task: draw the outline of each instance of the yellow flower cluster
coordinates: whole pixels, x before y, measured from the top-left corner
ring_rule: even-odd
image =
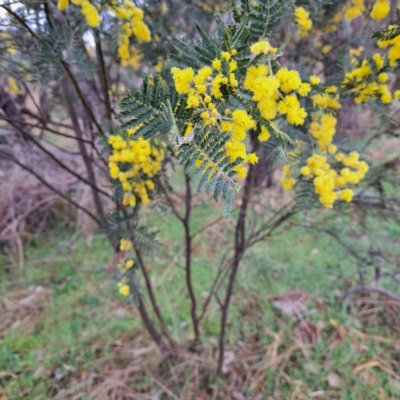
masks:
[[[261,132],[258,137],[258,138],[260,141],[261,142],[265,142],[269,140],[271,136],[271,134],[268,129],[263,126],[261,128]]]
[[[176,67],[172,67],[171,72],[173,77],[176,90],[180,94],[189,94],[190,88],[191,90],[191,85],[194,79],[195,73],[192,68],[181,69]],[[212,73],[211,67],[205,67],[199,71],[198,75],[204,82]]]
[[[278,110],[281,114],[286,115],[287,120],[290,124],[297,125],[302,125],[307,115],[305,109],[301,107],[298,97],[294,94],[289,94],[282,100],[278,104]]]
[[[294,173],[294,168],[290,165],[285,165],[283,168],[281,180],[282,185],[284,190],[290,190],[295,185],[296,181],[297,180],[293,177]]]
[[[373,19],[379,21],[384,18],[389,14],[390,10],[390,0],[376,0],[371,11],[370,16]],[[352,0],[347,8],[345,12],[345,20],[350,21],[361,15],[366,9],[365,5],[364,0]]]
[[[3,30],[4,31],[0,31],[0,37],[2,40],[2,44],[4,45],[3,50],[5,46],[6,47],[6,51],[11,55],[15,55],[16,54],[16,50],[13,46],[13,43],[11,35]]]
[[[101,20],[96,6],[92,4],[87,0],[71,0],[71,3],[77,6],[81,6],[81,12],[85,18],[87,23],[91,27],[96,27],[100,24]],[[68,8],[69,4],[69,0],[58,0],[57,6],[59,10],[64,10]]]
[[[134,266],[134,261],[130,259],[127,260],[123,262],[119,262],[117,265],[119,271],[122,275],[124,274],[130,269]]]
[[[130,293],[130,286],[129,286],[127,278],[125,278],[120,282],[118,283],[119,291],[123,296],[128,296]]]
[[[310,125],[310,134],[317,140],[319,148],[321,152],[326,152],[326,151],[331,143],[336,132],[337,118],[331,114],[324,114],[319,117],[316,113],[315,118],[313,114],[313,121]]]
[[[278,48],[274,48],[267,40],[265,40],[254,43],[250,48],[251,53],[255,55],[262,55],[260,54],[268,55],[272,55],[276,54]]]
[[[142,203],[146,205],[150,203],[148,191],[153,190],[155,185],[151,179],[157,174],[161,167],[164,151],[152,146],[149,141],[140,138],[136,141],[129,138],[133,131],[128,131],[128,140],[119,135],[111,135],[109,139],[109,143],[113,150],[108,162],[110,177],[119,181],[124,192],[123,204],[126,206],[135,206],[138,200]]]
[[[397,35],[397,36],[390,40],[382,41],[384,40],[378,41],[378,46],[381,48],[385,48],[389,46],[391,46],[388,52],[389,65],[392,67],[396,66],[398,60],[400,60],[400,35]],[[393,28],[395,26],[389,26],[389,28]]]
[[[365,7],[364,0],[352,0],[349,6],[345,12],[345,18],[347,21],[351,21],[359,16],[365,11]]]
[[[163,67],[163,61],[159,58],[157,63],[155,67],[155,71],[157,74],[161,74]]]
[[[347,187],[350,184],[357,184],[365,175],[368,170],[368,165],[363,161],[359,161],[359,153],[353,152],[347,156],[341,153],[337,154],[337,146],[331,143],[336,132],[337,119],[332,113],[324,113],[322,110],[312,115],[313,120],[310,125],[310,133],[317,141],[319,151],[324,154],[314,154],[307,159],[307,165],[301,168],[299,173],[305,177],[305,179],[313,179],[315,193],[319,196],[320,202],[327,208],[332,208],[334,203],[339,198],[349,203],[353,197],[353,191]],[[318,106],[324,109],[336,109],[341,107],[338,101],[338,95],[330,96],[336,92],[336,87],[331,86],[325,89],[326,93],[313,96],[314,106]],[[296,183],[295,172],[296,174],[295,164],[284,166],[281,181],[285,190],[290,190]],[[343,163],[344,167],[338,172],[332,168],[328,161],[328,157],[334,157],[335,165],[339,162]],[[318,81],[318,77],[311,77],[310,82],[316,84]],[[298,154],[301,150],[298,145],[293,153]]]
[[[256,65],[248,68],[244,82],[244,87],[253,92],[253,100],[257,102],[257,107],[260,111],[264,119],[271,120],[275,119],[278,112],[286,116],[289,123],[296,125],[302,125],[307,115],[306,111],[301,105],[296,93],[291,93],[296,90],[300,96],[307,96],[311,90],[311,85],[308,83],[303,83],[297,71],[284,68],[279,69],[275,75],[269,75],[269,68],[265,65]]]
[[[127,252],[132,248],[132,244],[130,240],[121,238],[120,243],[120,251],[123,252],[123,259],[118,262],[117,266],[119,271],[121,275],[123,275],[134,266],[134,260],[127,258]],[[118,283],[119,291],[123,296],[128,296],[130,293],[129,279],[126,276]]]
[[[360,64],[354,58],[353,63],[355,68],[347,74],[341,86],[344,88],[351,83],[351,92],[355,95],[354,99],[356,103],[365,103],[372,99],[380,99],[383,104],[391,104],[393,97],[387,85],[385,84],[388,80],[388,75],[385,73],[380,71],[384,65],[384,58],[378,54],[374,54],[372,60],[374,64],[373,66],[377,73],[373,73],[373,69],[365,58]]]
[[[58,0],[57,6],[59,10],[62,10],[60,11],[67,9],[69,5],[69,0]]]
[[[219,58],[217,58],[212,62],[212,66],[204,66],[196,72],[191,68],[182,69],[175,67],[171,69],[172,76],[174,80],[175,87],[178,93],[187,95],[187,108],[197,108],[203,121],[203,126],[211,126],[221,132],[226,132],[231,134],[231,140],[226,143],[225,148],[227,154],[233,162],[239,158],[243,160],[235,169],[237,178],[244,178],[247,173],[245,166],[247,162],[255,164],[258,160],[257,154],[247,154],[246,149],[246,145],[243,143],[246,137],[246,131],[256,127],[255,120],[244,110],[236,109],[232,111],[227,108],[221,115],[217,108],[217,104],[223,97],[223,90],[229,90],[234,93],[238,85],[235,73],[237,66],[237,62],[233,59],[237,53],[234,48],[229,52],[222,52]],[[186,130],[187,135],[191,130],[191,126],[188,126]],[[203,163],[200,159],[196,164],[198,167]],[[226,76],[221,71],[223,70],[228,71]]]
[[[248,130],[257,128],[254,120],[246,111],[241,109],[218,111],[217,106],[223,98],[223,92],[228,90],[234,93],[238,84],[235,73],[238,64],[233,58],[237,54],[234,49],[230,52],[222,52],[220,56],[213,61],[211,66],[204,66],[196,72],[191,68],[182,69],[175,67],[171,69],[172,75],[177,93],[187,95],[187,108],[197,108],[203,122],[203,126],[211,126],[222,132],[231,133],[231,140],[226,144],[225,149],[227,155],[233,162],[239,158],[243,160],[235,169],[237,178],[244,178],[246,174],[246,162],[253,164],[259,161],[256,154],[247,154],[244,141]],[[278,113],[285,115],[289,123],[302,126],[307,115],[305,110],[301,105],[299,98],[308,96],[312,89],[312,85],[319,85],[319,78],[315,76],[310,77],[310,83],[302,81],[298,71],[282,68],[273,76],[267,65],[256,65],[248,68],[243,85],[247,89],[253,92],[252,99],[257,103],[257,107],[265,119],[271,121],[277,117]],[[251,48],[252,53],[256,55],[273,55],[277,52],[266,40],[254,44]],[[267,141],[272,135],[266,127],[262,125],[259,137],[259,141]],[[290,176],[284,184],[286,188],[293,186],[294,182]],[[189,123],[185,129],[185,135],[190,133],[194,127]],[[198,168],[205,160],[198,160],[196,164]],[[220,71],[229,71],[225,75]]]
[[[4,89],[5,92],[14,94],[18,95],[21,94],[20,90],[16,81],[13,77],[8,77],[7,82],[7,84]]]
[[[319,107],[324,109],[328,109],[335,110],[342,108],[339,102],[339,95],[333,93],[336,93],[337,89],[336,87],[332,86],[325,89],[325,93],[315,94],[317,95],[312,96],[313,103],[314,107]]]
[[[295,10],[294,14],[296,19],[296,21],[300,28],[303,32],[306,32],[310,30],[312,26],[312,21],[309,17],[310,13],[302,7],[297,7]]]
[[[244,161],[237,168],[237,177],[242,178],[246,176],[245,162],[252,163],[258,162],[257,154],[247,154],[244,141],[248,130],[256,128],[256,122],[246,110],[237,109],[233,110],[220,108],[224,95],[227,91],[234,93],[238,84],[235,74],[237,64],[233,58],[237,53],[222,52],[220,57],[214,60],[211,66],[205,66],[196,72],[191,68],[175,68],[171,70],[177,92],[187,95],[187,107],[197,109],[205,126],[209,125],[219,130],[231,133],[231,139],[225,146],[226,153],[232,161],[242,157]],[[312,116],[313,121],[310,126],[310,133],[317,142],[320,154],[315,154],[308,159],[308,165],[301,169],[301,174],[308,179],[313,179],[316,194],[318,194],[321,202],[326,208],[332,208],[335,201],[341,199],[348,202],[352,200],[353,192],[347,185],[358,183],[365,175],[369,167],[365,162],[359,161],[357,153],[352,153],[348,156],[336,153],[338,148],[332,143],[336,132],[337,118],[330,112],[341,108],[336,86],[325,88],[325,92],[316,94],[311,97],[313,104],[321,110]],[[252,98],[263,118],[273,123],[278,114],[283,115],[291,125],[303,125],[308,113],[301,105],[301,97],[307,97],[320,81],[317,76],[311,76],[309,82],[302,80],[298,71],[281,68],[274,75],[267,64],[249,66],[243,83],[244,88],[252,92]],[[296,183],[296,171],[295,164],[284,166],[281,180],[284,190],[290,190]],[[251,45],[251,52],[255,55],[265,55],[273,58],[277,51],[266,41],[261,41]],[[335,155],[335,162],[343,162],[344,168],[338,172],[333,169],[327,160]],[[272,133],[263,125],[259,134],[259,141],[267,141]],[[190,124],[185,128],[185,134],[189,134],[194,127]],[[297,145],[294,156],[302,151]],[[205,160],[200,160],[195,164],[199,167]],[[384,81],[384,76],[380,76],[380,83]],[[326,114],[323,109],[331,111]]]
[[[121,59],[122,66],[126,66],[129,65],[134,68],[138,68],[142,56],[137,49],[130,45],[130,38],[133,34],[138,39],[145,42],[149,42],[151,39],[151,34],[149,29],[143,20],[144,15],[143,10],[135,6],[135,4],[126,0],[122,5],[116,8],[110,8],[110,11],[115,14],[115,16],[124,22],[121,28],[121,33],[119,37],[119,42],[118,53]]]
[[[299,73],[295,70],[289,70],[285,68],[280,68],[276,74],[276,76],[280,82],[280,88],[282,92],[287,93],[299,89],[302,83]]]
[[[128,1],[124,1],[123,5],[115,9],[116,10],[111,9],[119,19],[126,21],[126,23],[130,28],[129,30],[126,26],[124,29],[127,34],[128,31],[131,35],[133,33],[137,38],[145,42],[149,42],[151,39],[151,35],[150,31],[148,27],[143,20],[144,15],[142,9],[135,6],[132,2]]]
[[[376,0],[370,15],[372,19],[379,21],[384,18],[389,14],[390,10],[390,0]]]
[[[332,208],[335,201],[339,198],[350,203],[353,197],[353,192],[350,188],[346,187],[349,184],[357,184],[364,178],[369,168],[367,163],[363,161],[359,161],[359,153],[353,152],[346,156],[340,153],[335,156],[336,161],[343,163],[345,167],[341,169],[339,173],[332,169],[325,155],[315,154],[307,159],[307,166],[302,167],[300,173],[308,179],[313,179],[315,193],[319,195],[320,202],[327,208]],[[331,149],[330,153],[335,153],[337,149],[335,145],[330,145]]]
[[[211,14],[215,13],[220,11],[221,7],[219,4],[215,4],[215,2],[214,1],[204,0],[197,0],[195,4],[196,4],[196,6],[201,8],[205,11]],[[225,6],[224,2],[221,4]]]
[[[298,156],[300,155],[304,145],[302,141],[296,139],[296,146],[294,150],[288,153],[288,157],[290,164],[283,167],[281,182],[284,190],[288,190],[292,189],[296,182],[296,179],[294,178],[295,168],[296,163],[297,165]]]
[[[120,250],[123,251],[127,251],[131,249],[132,248],[132,244],[130,240],[126,239],[121,239],[120,242]]]
[[[354,64],[358,62],[357,57],[360,57],[363,51],[364,51],[364,47],[362,46],[357,47],[359,48],[353,49],[353,48],[349,50],[349,55],[351,58],[351,62],[354,63]],[[382,66],[384,62],[384,61],[382,58]]]
[[[231,134],[231,140],[226,144],[225,148],[227,156],[229,156],[231,161],[234,161],[239,158],[243,159],[243,162],[238,165],[235,169],[237,172],[236,176],[239,178],[244,178],[247,173],[245,166],[246,162],[253,164],[259,161],[255,153],[249,154],[246,151],[246,146],[243,142],[246,137],[246,131],[250,129],[254,129],[256,126],[255,122],[251,116],[244,110],[235,109],[232,113],[232,118],[226,118],[221,123],[221,130]]]

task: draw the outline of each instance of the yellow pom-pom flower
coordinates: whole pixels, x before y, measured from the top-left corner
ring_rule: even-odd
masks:
[[[384,18],[389,14],[390,10],[390,1],[388,0],[376,0],[370,15],[372,19],[379,21]]]
[[[62,11],[63,10],[67,9],[69,5],[69,0],[58,0],[57,7],[58,9]]]

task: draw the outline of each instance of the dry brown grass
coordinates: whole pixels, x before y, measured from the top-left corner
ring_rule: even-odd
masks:
[[[267,328],[237,340],[236,345],[226,352],[222,378],[216,376],[215,349],[212,344],[207,344],[202,355],[194,354],[181,347],[175,354],[162,354],[148,336],[133,332],[125,334],[113,342],[105,345],[100,336],[87,343],[98,356],[94,361],[78,366],[67,366],[62,378],[58,377],[60,388],[48,398],[56,400],[79,400],[83,399],[98,400],[123,400],[127,399],[142,400],[164,399],[187,400],[252,400],[271,399],[276,400],[299,399],[344,399],[342,390],[350,378],[360,380],[368,386],[378,385],[378,372],[399,383],[400,358],[390,355],[390,349],[394,349],[394,354],[400,354],[400,342],[398,338],[366,333],[363,328],[358,329],[332,320],[322,319],[315,325],[300,315],[294,315],[294,329],[288,328],[283,319],[281,332]],[[27,324],[31,324],[35,317],[40,318],[48,293],[39,288],[31,288],[26,293],[17,292],[12,295],[12,306],[6,305],[6,315],[15,314],[16,318],[28,318]],[[333,351],[342,346],[348,346],[361,355],[347,366],[347,372],[338,370],[330,356]],[[319,367],[329,371],[318,387],[312,386],[304,378],[294,378],[293,369],[303,369],[314,375]],[[254,320],[261,311],[257,305],[257,298],[249,301],[244,312]],[[316,365],[312,355],[316,347],[323,344],[325,348],[323,352],[324,365]],[[364,294],[361,299],[356,298],[351,306],[356,306],[359,300],[366,301],[367,296],[379,306],[385,306],[385,300]],[[39,371],[42,377],[49,380],[57,375],[56,370]],[[380,350],[375,353],[372,358],[367,355],[372,346],[380,346]],[[368,321],[369,326],[380,323],[372,313]],[[12,319],[9,315],[8,329],[13,329]],[[382,393],[381,399],[395,399]],[[269,337],[268,345],[260,337]],[[106,347],[110,350],[105,355],[102,350]],[[27,303],[32,303],[28,308]]]

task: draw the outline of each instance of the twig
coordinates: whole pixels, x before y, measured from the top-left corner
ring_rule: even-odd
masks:
[[[395,301],[400,303],[400,297],[397,296],[391,292],[379,287],[369,286],[360,285],[349,289],[341,296],[341,300],[343,300],[343,301],[349,296],[354,293],[362,291],[370,291],[379,293],[384,295]]]
[[[91,108],[88,104],[80,88],[78,83],[70,69],[67,62],[61,59],[61,63],[67,73],[68,76],[72,82],[75,89],[78,95],[78,96],[92,121],[96,126],[99,131],[104,137],[106,136],[101,125],[100,125],[95,117]]]
[[[62,168],[80,180],[93,188],[100,193],[109,198],[112,198],[108,193],[97,187],[91,182],[72,170],[67,166],[60,161],[57,157],[46,149],[30,134],[13,122],[9,122],[12,126],[18,130],[24,137],[32,142],[41,150],[47,155],[57,164]]]
[[[172,347],[176,347],[176,344],[171,335],[169,331],[161,314],[161,312],[157,303],[154,292],[148,272],[142,256],[140,250],[134,245],[134,250],[141,267],[145,281],[146,286],[150,299],[154,312],[160,324],[162,332],[166,337],[169,343]]]
[[[93,32],[95,33],[96,45],[96,50],[100,65],[101,71],[101,75],[103,83],[104,95],[105,100],[106,104],[107,116],[110,121],[111,119],[111,107],[109,95],[109,89],[108,82],[105,65],[104,57],[98,30],[97,29]]]
[[[11,161],[18,165],[22,168],[26,170],[34,176],[48,188],[56,193],[69,202],[77,208],[81,210],[85,213],[100,225],[100,221],[98,220],[96,216],[86,209],[55,188],[46,181],[39,175],[33,170],[27,166],[21,163],[17,160],[11,155],[7,153],[0,150],[0,153],[6,157]]]
[[[231,266],[231,272],[229,278],[228,285],[224,301],[221,305],[221,317],[219,341],[219,352],[218,359],[217,374],[221,376],[224,358],[225,342],[225,335],[228,313],[230,303],[236,276],[240,261],[246,248],[245,244],[246,240],[245,236],[246,218],[247,211],[250,199],[251,190],[253,183],[254,166],[251,164],[244,184],[242,201],[235,231],[235,237],[234,244],[235,242],[234,254]],[[257,141],[253,146],[253,150],[256,151]]]
[[[0,120],[3,120],[9,122],[21,123],[21,124],[35,128],[48,131],[57,135],[65,137],[71,139],[76,140],[80,140],[85,143],[90,144],[93,142],[85,139],[79,139],[75,136],[70,135],[57,131],[54,130],[50,128],[45,125],[41,126],[36,124],[29,123],[24,121],[7,118],[1,115],[0,116]]]
[[[103,228],[106,226],[106,218],[102,202],[98,192],[95,188],[97,188],[97,182],[95,172],[94,172],[92,163],[89,157],[84,143],[80,140],[78,141],[79,151],[86,167],[87,175],[92,187],[92,194],[93,200]],[[70,118],[75,129],[75,132],[78,139],[82,139],[83,135],[81,130],[79,124],[72,101],[66,82],[64,80],[63,85],[65,97]]]
[[[23,18],[22,18],[10,8],[4,5],[1,5],[2,9],[3,8],[16,19],[24,26],[33,37],[37,38],[37,36],[35,32],[31,29]]]
[[[191,270],[192,266],[191,264],[192,238],[190,232],[190,219],[192,203],[192,196],[190,184],[190,177],[185,173],[186,194],[185,203],[185,213],[184,217],[182,221],[184,227],[185,233],[185,262],[186,280],[186,284],[188,289],[191,302],[191,315],[195,337],[196,344],[201,344],[201,340],[199,327],[199,323],[196,315],[196,311],[197,305],[196,298],[194,292],[192,279],[191,274]]]
[[[184,228],[185,254],[185,262],[186,284],[188,290],[191,303],[191,316],[195,338],[195,342],[200,345],[201,341],[199,323],[201,318],[197,318],[197,301],[194,292],[191,274],[191,265],[192,237],[190,230],[190,220],[192,204],[192,196],[190,184],[190,177],[185,174],[185,183],[186,187],[185,200],[185,213],[183,217],[180,214],[173,203],[166,188],[160,183],[161,190],[162,190],[173,213],[182,224]]]
[[[205,301],[204,301],[200,315],[197,318],[198,323],[202,320],[206,313],[211,300],[212,296],[215,295],[217,299],[217,303],[220,300],[216,291],[216,290],[220,285],[220,283],[224,280],[225,274],[227,271],[227,266],[229,266],[229,264],[230,260],[228,261],[223,261],[220,266],[217,273],[216,277],[215,277],[209,293]],[[221,279],[221,275],[223,275],[222,277]]]

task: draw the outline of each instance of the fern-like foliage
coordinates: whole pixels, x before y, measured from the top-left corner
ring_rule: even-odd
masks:
[[[192,175],[193,181],[201,176],[197,191],[200,192],[204,191],[208,194],[214,191],[213,197],[217,202],[221,194],[226,201],[224,216],[227,217],[230,212],[234,195],[240,188],[240,186],[232,177],[238,172],[234,169],[243,161],[240,157],[235,162],[231,162],[229,157],[225,155],[225,145],[230,138],[228,134],[222,133],[215,135],[211,133],[207,128],[201,129],[196,128],[193,141],[189,144],[182,146],[177,156],[180,164],[185,166],[185,172]],[[202,163],[197,163],[199,159]]]
[[[32,51],[34,58],[32,66],[35,71],[36,80],[43,83],[47,83],[61,78],[65,72],[61,62],[65,62],[76,67],[83,75],[87,79],[91,77],[94,72],[91,63],[88,63],[88,58],[86,53],[80,44],[85,28],[83,19],[78,14],[77,19],[82,22],[73,28],[66,20],[56,21],[49,16],[47,23],[43,24],[43,28],[44,32],[36,31],[35,42]]]
[[[154,251],[160,244],[157,235],[158,235],[158,231],[151,230],[150,228],[139,224],[137,212],[130,213],[132,214],[117,212],[107,215],[107,226],[104,230],[118,241],[122,238],[129,238],[135,246],[135,248],[139,249],[143,255],[152,256]]]
[[[178,65],[184,67],[190,66],[197,69],[203,65],[211,64],[214,58],[216,58],[220,51],[219,47],[215,41],[204,30],[198,23],[196,27],[198,33],[201,39],[198,44],[193,44],[193,42],[184,38],[179,39],[173,42],[174,47],[184,56],[184,58],[171,55],[171,59]]]
[[[141,137],[148,139],[159,137],[165,139],[176,123],[177,127],[182,129],[186,121],[192,119],[193,110],[186,108],[186,98],[178,95],[173,85],[167,86],[161,77],[157,75],[153,79],[145,75],[142,87],[139,91],[127,95],[119,104],[120,112],[117,118],[123,120],[128,120],[122,124],[121,128],[124,129],[136,128],[134,139]],[[173,109],[173,116],[171,116],[169,108]]]
[[[241,3],[245,14],[249,14],[249,19],[248,34],[250,41],[254,42],[271,35],[271,31],[279,25],[284,15],[288,12],[293,1],[291,0],[242,0]]]
[[[142,137],[146,139],[153,138],[159,135],[168,133],[172,125],[162,107],[168,97],[168,92],[165,88],[165,84],[159,76],[155,77],[153,85],[149,81],[149,77],[145,76],[141,90],[127,96],[119,103],[120,111],[118,119],[130,119],[121,125],[121,129],[137,128],[134,138]]]

